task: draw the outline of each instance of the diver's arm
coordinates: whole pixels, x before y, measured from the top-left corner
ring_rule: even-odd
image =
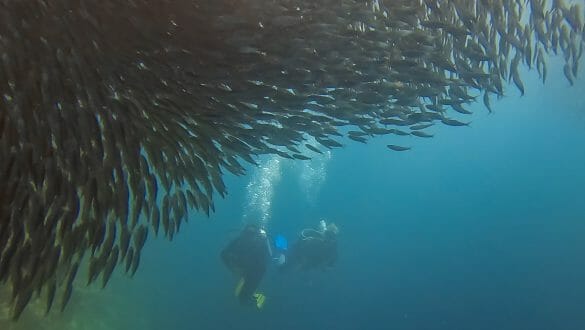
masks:
[[[239,237],[233,240],[223,249],[222,250],[220,254],[221,258],[225,265],[226,265],[230,268],[233,267],[234,262],[237,257],[237,253],[238,249],[237,249],[240,240]]]

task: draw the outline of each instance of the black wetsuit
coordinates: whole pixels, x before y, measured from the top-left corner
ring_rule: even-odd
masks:
[[[228,268],[233,272],[244,279],[244,283],[238,296],[240,302],[246,304],[252,302],[252,297],[263,277],[270,259],[270,253],[266,236],[260,233],[259,227],[249,226],[243,230],[241,234],[229,243],[228,246],[221,251],[221,258]]]
[[[335,263],[337,259],[337,246],[336,235],[327,231],[323,233],[315,231],[311,231],[313,234],[309,236],[301,236],[292,246],[287,257],[286,263],[283,266],[284,269],[298,269],[302,270],[319,269],[324,269],[328,267],[332,267]]]

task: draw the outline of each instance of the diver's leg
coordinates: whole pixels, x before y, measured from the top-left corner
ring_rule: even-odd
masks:
[[[248,304],[253,302],[253,295],[256,291],[262,279],[267,267],[263,266],[247,272],[244,275],[244,282],[242,287],[238,296],[239,299],[242,304]]]

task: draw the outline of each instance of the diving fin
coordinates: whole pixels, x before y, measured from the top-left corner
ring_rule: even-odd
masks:
[[[255,293],[253,296],[254,299],[256,303],[256,307],[259,309],[262,309],[265,303],[266,297],[264,294],[260,293]]]

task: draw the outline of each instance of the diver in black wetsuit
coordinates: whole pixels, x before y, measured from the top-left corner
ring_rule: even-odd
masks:
[[[271,250],[266,232],[258,226],[252,225],[247,225],[238,236],[229,243],[221,252],[221,258],[225,265],[235,274],[240,277],[235,293],[239,300],[243,304],[255,304],[258,309],[262,308],[265,299],[264,295],[256,291],[266,271],[271,255]]]
[[[319,269],[323,270],[330,267],[334,266],[337,259],[337,239],[338,229],[336,225],[332,223],[327,225],[325,221],[321,220],[319,229],[315,229],[309,228],[302,230],[296,242],[291,247],[285,257],[281,259],[281,269],[286,270],[290,269],[303,270]]]

